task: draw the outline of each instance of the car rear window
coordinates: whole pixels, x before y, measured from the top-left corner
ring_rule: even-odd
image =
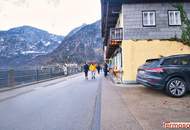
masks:
[[[147,61],[144,66],[149,67],[155,67],[159,65],[160,61],[161,60],[158,59],[154,60],[150,61],[149,59],[148,63]]]
[[[159,65],[160,61],[158,60],[156,60],[152,62],[147,66],[151,67],[155,67]]]

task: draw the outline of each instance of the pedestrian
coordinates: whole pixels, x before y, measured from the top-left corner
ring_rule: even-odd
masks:
[[[104,63],[104,77],[108,76],[107,75],[108,70],[108,66],[107,63]]]
[[[101,67],[98,63],[97,68],[98,74],[100,74]]]
[[[88,79],[88,77],[89,65],[85,62],[84,66],[83,67],[85,75],[85,79]]]
[[[96,65],[93,63],[92,63],[89,68],[89,70],[90,70],[92,75],[92,79],[95,79],[96,69]]]

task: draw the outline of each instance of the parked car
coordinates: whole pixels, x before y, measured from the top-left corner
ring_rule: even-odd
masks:
[[[181,97],[185,95],[188,90],[189,92],[190,88],[190,54],[185,54],[181,55],[175,55],[167,57],[164,57],[156,59],[148,59],[145,64],[139,67],[138,70],[137,78],[137,82],[146,86],[151,87],[157,89],[165,90],[166,93],[171,96],[176,97]]]

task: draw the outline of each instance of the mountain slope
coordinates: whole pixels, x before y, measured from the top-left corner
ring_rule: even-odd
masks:
[[[7,31],[1,31],[0,34],[0,56],[13,56],[21,54],[34,53],[44,53],[44,54],[52,52],[62,41],[64,37],[60,36],[54,35],[47,32],[33,27],[27,26],[21,26],[23,27],[19,27],[11,29]]]
[[[88,25],[86,24],[82,24],[82,25],[74,29],[70,32],[69,33],[67,36],[67,37],[71,37],[72,36],[84,27]]]
[[[44,57],[45,56],[41,56],[36,59],[36,62],[40,64],[44,64],[59,63],[79,63],[77,64],[83,63],[86,61],[102,61],[103,59],[102,46],[102,42],[100,30],[100,21],[95,22],[95,23],[87,25],[82,25],[82,27],[78,27],[77,30],[78,31],[70,31],[76,33],[69,33],[69,35],[65,37],[63,41],[60,46],[56,48],[53,52]]]
[[[51,52],[60,45],[64,37],[62,36],[55,35],[51,34],[46,31],[38,29],[33,27],[27,26],[20,26],[22,27],[13,28],[7,31],[0,31],[0,66],[8,65],[12,65],[14,66],[18,64],[21,64],[25,61],[26,62],[35,57],[39,55],[46,54]]]

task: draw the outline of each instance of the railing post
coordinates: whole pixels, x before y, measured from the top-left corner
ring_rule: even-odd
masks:
[[[68,76],[70,72],[69,71],[69,67],[67,67],[67,76]]]
[[[39,78],[39,71],[40,70],[36,69],[36,79],[38,82]]]
[[[9,69],[8,76],[8,86],[14,86],[15,84],[15,72],[12,68],[10,71]]]
[[[53,71],[51,67],[50,69],[50,78],[54,77],[53,76]]]

